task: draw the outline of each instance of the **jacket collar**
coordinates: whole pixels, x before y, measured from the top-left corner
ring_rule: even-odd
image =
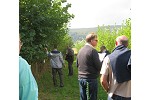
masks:
[[[91,44],[87,43],[84,45],[89,45],[91,47],[95,49]]]

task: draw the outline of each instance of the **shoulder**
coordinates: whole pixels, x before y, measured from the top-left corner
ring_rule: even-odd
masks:
[[[56,50],[58,51],[54,50],[56,51],[51,51],[51,53],[60,53],[60,51]]]
[[[91,52],[95,54],[98,54],[98,51],[94,48],[91,47]]]
[[[27,61],[25,59],[20,56],[19,57],[19,65],[29,65]]]
[[[108,56],[106,56],[103,61],[103,63],[102,67],[109,68],[110,66],[110,60]]]
[[[102,66],[101,71],[100,73],[106,75],[108,75],[109,71],[107,70],[111,68],[110,65],[110,61],[108,56],[107,55],[104,59]]]
[[[20,56],[19,57],[19,71],[26,70],[24,69],[29,69],[30,67],[30,66],[26,60]]]

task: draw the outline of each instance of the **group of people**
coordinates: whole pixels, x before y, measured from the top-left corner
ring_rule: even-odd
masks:
[[[108,96],[108,100],[131,100],[131,50],[130,50],[127,48],[128,44],[128,38],[124,35],[118,37],[117,36],[115,45],[116,45],[115,49],[113,50],[111,54],[107,51],[105,47],[103,45],[101,48],[102,51],[99,53],[104,53],[104,59],[100,59],[98,53],[94,47],[96,47],[98,40],[97,41],[97,36],[95,33],[91,33],[86,36],[86,42],[85,46],[80,49],[78,54],[77,57],[78,76],[80,92],[80,100],[97,100],[98,86],[97,78],[101,75],[100,78],[100,82],[104,90],[107,92]]]
[[[119,36],[116,39],[116,44],[115,42],[116,47],[114,49],[111,54],[108,50],[107,50],[105,46],[102,46],[99,53],[95,48],[96,47],[98,42],[98,38],[96,34],[92,32],[86,36],[86,43],[78,52],[76,62],[78,70],[78,76],[80,95],[80,100],[97,100],[98,86],[98,78],[100,75],[100,82],[103,88],[106,92],[108,95],[108,100],[131,100],[131,52],[132,51],[127,48],[128,44],[128,39],[125,35]],[[31,71],[30,66],[25,59],[23,59],[20,55],[19,57],[19,100],[38,100],[38,87],[35,79]],[[50,63],[52,68],[52,73],[54,86],[57,86],[56,74],[58,71],[60,82],[60,87],[64,86],[63,80],[63,76],[62,67],[65,66],[64,60],[61,52],[57,50],[57,46],[55,45],[53,50],[49,52],[47,48],[45,48],[47,54],[50,59]],[[68,63],[68,70],[69,68],[68,76],[72,76],[73,74],[73,69],[72,65],[74,60],[74,53],[71,47],[67,47],[66,55],[65,59]],[[22,43],[21,45],[21,41],[19,38],[19,50],[21,49]]]

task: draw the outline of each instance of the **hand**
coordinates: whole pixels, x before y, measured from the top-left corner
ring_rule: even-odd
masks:
[[[48,51],[48,50],[45,46],[45,50]]]

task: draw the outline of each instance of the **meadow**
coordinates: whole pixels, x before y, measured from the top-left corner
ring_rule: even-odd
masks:
[[[64,87],[59,87],[59,78],[57,75],[57,79],[58,87],[54,87],[53,84],[52,78],[51,69],[49,65],[49,61],[47,60],[44,66],[45,67],[43,71],[39,76],[40,77],[36,78],[38,84],[39,92],[39,100],[79,100],[79,90],[78,75],[77,68],[75,64],[76,64],[75,60],[73,66],[74,75],[72,76],[68,76],[68,69],[66,61],[65,64],[66,62],[66,67],[63,68],[64,82]],[[99,77],[98,80],[99,84],[98,91],[98,100],[105,100],[107,99],[107,95],[106,93],[101,86],[99,81]]]

